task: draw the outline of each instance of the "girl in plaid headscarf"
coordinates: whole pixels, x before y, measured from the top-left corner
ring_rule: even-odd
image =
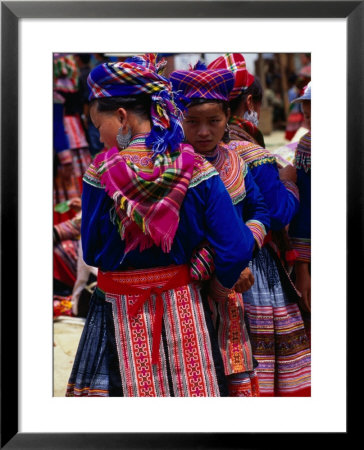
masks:
[[[231,129],[231,137],[235,139],[246,140],[265,148],[263,133],[258,129],[259,116],[263,95],[262,87],[258,79],[251,74],[246,68],[245,60],[243,55],[239,53],[227,53],[213,61],[208,65],[208,69],[212,70],[219,69],[226,69],[231,71],[234,75],[234,86],[229,95],[229,104],[231,111],[231,116],[229,122]]]
[[[228,194],[215,169],[188,145],[182,143],[183,135],[179,112],[169,81],[164,77],[154,55],[145,55],[122,63],[109,63],[96,67],[89,76],[91,118],[100,132],[100,137],[109,150],[97,156],[84,177],[81,233],[84,259],[87,264],[98,267],[98,286],[94,294],[67,389],[67,396],[225,396],[227,392],[221,357],[209,314],[202,303],[200,284],[191,278],[189,265],[194,249],[207,238],[215,248],[214,263],[219,283],[231,289],[250,260],[254,241],[249,229],[239,221]]]
[[[275,254],[269,246],[263,245],[268,239],[262,231],[262,223],[276,229],[297,209],[298,201],[280,182],[275,161],[264,149],[247,141],[229,140],[228,132],[224,134],[226,123],[229,117],[229,111],[222,101],[230,98],[232,85],[236,86],[236,80],[229,84],[232,72],[226,69],[206,70],[202,70],[176,71],[170,75],[175,91],[181,91],[181,97],[188,105],[188,112],[185,117],[184,128],[187,140],[215,166],[228,189],[235,207],[239,208],[240,214],[253,232],[257,245],[257,250],[249,266],[254,277],[254,283],[250,285],[243,285],[243,295],[250,332],[253,354],[258,361],[259,392],[263,396],[306,396],[310,394],[310,354],[309,343],[300,312],[296,302],[298,295]],[[249,361],[246,342],[237,352],[238,333],[239,329],[233,319],[238,313],[228,309],[237,293],[230,294],[230,299],[215,306],[210,302],[217,318],[216,322],[226,371],[229,376],[229,386],[231,395],[246,395],[247,381],[251,380],[251,392],[254,392],[254,373]],[[244,169],[245,161],[249,167],[250,184],[258,190],[261,200],[263,196],[268,217],[263,215],[257,198],[249,204],[249,194],[244,198],[240,195],[243,187],[239,183],[239,174]],[[224,296],[221,289],[212,293],[216,299]],[[249,178],[245,177],[247,192],[249,184]],[[234,288],[242,292],[238,283]],[[218,140],[226,140],[225,145]],[[225,83],[221,80],[225,77]]]
[[[228,98],[234,83],[233,74],[227,70],[207,70],[202,64],[197,63],[198,70],[182,71],[175,71],[170,76],[174,89],[180,94],[180,98],[188,107],[183,123],[186,139],[203,156],[215,166],[229,193],[239,216],[251,230],[256,242],[256,250],[261,247],[269,225],[269,214],[262,197],[244,161],[225,144],[229,141],[229,129],[227,124],[229,117]],[[255,280],[248,267],[242,273],[233,290],[222,289],[213,277],[209,285],[208,301],[218,333],[219,343],[227,376],[230,396],[259,396],[259,388],[251,346],[244,318],[244,307],[241,293],[250,288]],[[193,276],[204,279],[209,278],[205,254],[211,247],[207,245],[197,251],[192,264]],[[203,260],[204,264],[199,263]]]
[[[255,284],[243,294],[254,357],[260,362],[257,370],[259,378],[260,392],[262,396],[309,396],[311,387],[310,365],[311,361],[309,338],[305,329],[298,303],[300,296],[287,273],[285,265],[294,262],[295,253],[286,247],[287,236],[284,230],[298,211],[299,203],[297,186],[290,180],[281,181],[274,156],[263,148],[237,133],[235,124],[230,122],[230,138],[229,147],[237,153],[247,164],[268,208],[270,216],[270,230],[260,251],[253,259],[249,266],[255,278]],[[239,54],[227,54],[211,63],[208,67],[224,67],[234,74],[234,93],[229,97],[230,101],[245,95],[249,80],[243,56]]]

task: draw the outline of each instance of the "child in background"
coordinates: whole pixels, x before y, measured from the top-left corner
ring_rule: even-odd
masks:
[[[294,269],[296,286],[302,295],[302,308],[306,312],[305,316],[310,316],[311,308],[311,276],[310,272],[311,252],[311,83],[310,81],[304,90],[303,95],[292,102],[296,103],[300,103],[302,108],[305,124],[309,131],[300,139],[296,151],[294,165],[296,169],[297,179],[296,183],[299,190],[300,198],[300,205],[297,213],[291,222],[289,229],[289,233],[292,246],[298,253],[298,257],[295,263]]]

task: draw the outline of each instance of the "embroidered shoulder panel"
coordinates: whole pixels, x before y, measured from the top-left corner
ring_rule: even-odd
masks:
[[[276,164],[276,158],[270,153],[266,150],[260,146],[255,144],[248,141],[244,141],[232,140],[227,144],[228,148],[235,151],[237,154],[243,158],[246,164],[248,164],[249,168],[253,168],[259,166],[263,164]]]
[[[239,126],[240,125],[230,124],[230,138],[233,140],[241,140],[248,141],[255,144],[255,145],[259,145],[257,141],[246,131]]]
[[[202,155],[195,153],[194,156],[195,161],[194,168],[191,180],[188,188],[193,188],[205,180],[218,175],[218,173],[212,164],[205,159]]]
[[[244,178],[247,172],[247,167],[243,159],[238,157],[240,155],[222,145],[217,148],[217,154],[214,165],[231,197],[233,205],[238,203],[244,199],[246,195],[245,182]]]
[[[84,182],[94,187],[99,188],[103,188],[103,185],[101,184],[99,171],[95,166],[92,162],[84,174],[83,179]]]

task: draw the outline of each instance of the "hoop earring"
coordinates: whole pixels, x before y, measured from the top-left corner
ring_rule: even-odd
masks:
[[[225,143],[229,143],[230,139],[230,128],[228,123],[226,126],[222,140]]]
[[[121,150],[126,149],[129,144],[131,140],[132,135],[130,127],[128,129],[127,133],[123,133],[123,131],[122,127],[120,127],[117,134],[116,138],[118,145]]]

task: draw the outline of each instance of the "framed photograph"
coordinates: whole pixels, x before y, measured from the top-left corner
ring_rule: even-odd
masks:
[[[288,443],[286,433],[300,434],[300,440],[311,439],[310,433],[336,433],[341,438],[347,438],[347,299],[356,296],[363,271],[363,171],[364,75],[364,1],[135,1],[59,1],[49,2],[17,1],[1,2],[1,336],[1,448],[162,448],[226,448],[268,445],[278,437]],[[244,53],[311,53],[314,93],[312,120],[313,137],[312,206],[313,227],[312,244],[313,251],[312,394],[311,398],[131,399],[53,398],[52,371],[53,345],[52,276],[52,103],[52,55],[56,52],[73,53],[94,51],[138,53],[146,52],[211,53],[239,52]]]

